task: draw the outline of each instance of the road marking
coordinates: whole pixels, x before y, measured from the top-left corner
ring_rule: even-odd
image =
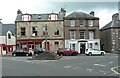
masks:
[[[93,64],[96,66],[104,66],[105,67],[107,65],[97,64]]]
[[[86,69],[87,71],[92,72],[94,70],[92,69]]]
[[[120,67],[120,66],[116,66],[118,67],[112,67],[111,70],[116,74],[120,74],[120,73],[115,70],[116,69],[119,67]]]
[[[66,66],[63,68],[70,68],[72,66]]]
[[[107,74],[105,71],[99,70],[99,72],[104,73],[102,74]]]

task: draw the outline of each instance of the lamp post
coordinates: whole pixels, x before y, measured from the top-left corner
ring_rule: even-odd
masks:
[[[46,48],[45,50],[47,53],[47,23],[45,26],[45,36],[46,42],[45,40],[46,44]]]

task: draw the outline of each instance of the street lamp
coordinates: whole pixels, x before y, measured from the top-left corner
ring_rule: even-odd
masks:
[[[46,37],[45,35],[46,43],[46,47],[45,51],[47,52],[47,23],[45,26],[45,33]]]

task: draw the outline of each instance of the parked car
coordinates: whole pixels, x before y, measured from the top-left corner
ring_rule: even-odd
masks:
[[[87,55],[91,55],[89,56],[94,55],[105,55],[105,51],[97,50],[99,49],[87,49],[85,53]]]
[[[62,55],[77,55],[78,53],[78,51],[69,49],[70,48],[58,48],[60,49],[56,50],[56,53],[61,56]]]
[[[36,55],[36,56],[41,53],[45,52],[45,49],[41,48],[36,48],[34,51],[34,55]]]
[[[17,49],[13,51],[12,55],[15,56],[32,56],[32,53],[31,52],[27,52],[21,49]]]

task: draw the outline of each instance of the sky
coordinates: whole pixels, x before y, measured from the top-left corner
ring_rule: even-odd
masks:
[[[100,23],[100,28],[101,28],[111,21],[112,19],[112,15],[116,13],[118,13],[118,1],[120,0],[109,0],[109,2],[106,0],[92,0],[88,2],[88,0],[58,0],[60,1],[54,0],[41,0],[43,1],[39,0],[0,0],[0,19],[2,19],[2,23],[6,24],[11,23],[11,24],[15,23],[15,20],[17,15],[17,11],[19,8],[22,12],[23,13],[35,14],[48,13],[54,12],[58,13],[60,10],[60,8],[65,8],[67,12],[66,15],[67,15],[75,11],[84,12],[89,14],[92,11],[96,12],[95,13],[95,17],[99,17],[100,18],[99,25]]]

